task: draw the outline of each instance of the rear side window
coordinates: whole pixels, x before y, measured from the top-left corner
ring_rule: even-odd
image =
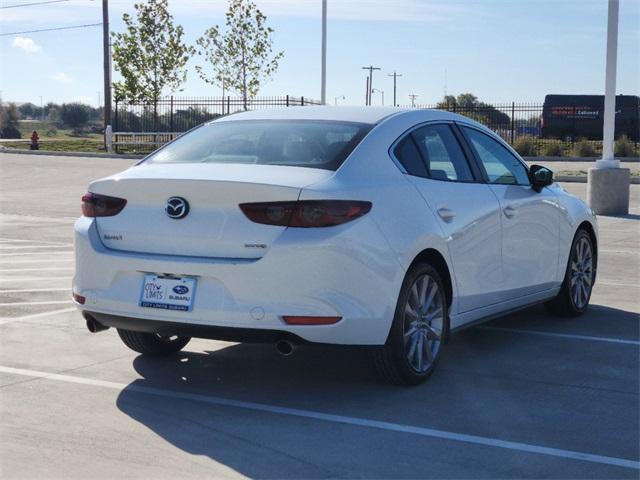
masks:
[[[411,134],[426,164],[430,178],[437,180],[472,182],[474,179],[464,153],[450,127],[444,124],[438,125],[427,125],[416,130]]]
[[[394,150],[394,154],[397,159],[402,165],[408,174],[423,177],[428,177],[428,172],[425,164],[411,135],[407,135],[404,139],[399,142]]]
[[[209,123],[186,134],[149,157],[144,163],[198,163],[284,165],[336,170],[344,161],[372,127],[372,125],[348,122],[291,120],[234,120]]]

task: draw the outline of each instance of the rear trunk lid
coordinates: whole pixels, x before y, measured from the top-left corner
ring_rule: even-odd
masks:
[[[115,250],[155,254],[218,258],[260,258],[286,227],[264,225],[251,222],[237,206],[242,203],[297,200],[302,188],[330,178],[335,172],[321,169],[266,165],[182,164],[142,164],[117,175],[93,182],[90,187],[90,192],[127,199],[125,209],[115,216],[96,218],[99,234],[105,246]],[[188,210],[182,218],[172,218],[168,213],[176,217],[185,212],[181,207],[181,199],[188,203]],[[167,212],[168,200],[177,197],[173,205],[177,207]]]

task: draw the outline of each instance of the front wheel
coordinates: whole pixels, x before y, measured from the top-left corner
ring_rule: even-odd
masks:
[[[571,317],[579,316],[587,309],[591,295],[596,273],[596,260],[594,244],[589,234],[581,228],[576,234],[573,241],[563,283],[560,291],[556,298],[546,303],[546,307],[553,313],[557,315]]]
[[[448,332],[448,309],[444,287],[439,273],[430,264],[420,264],[411,268],[404,280],[399,297],[393,322],[386,344],[374,350],[374,362],[378,372],[386,382],[403,385],[414,385],[425,381],[431,374],[435,368],[440,355],[442,344]]]
[[[170,336],[165,336],[155,333],[139,332],[121,329],[118,329],[118,334],[125,345],[136,352],[147,355],[169,355],[180,351],[190,341],[190,337]]]

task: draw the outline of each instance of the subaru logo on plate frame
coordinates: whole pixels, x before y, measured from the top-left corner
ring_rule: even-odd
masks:
[[[181,197],[175,196],[169,198],[165,207],[165,211],[168,216],[173,219],[181,219],[187,216],[190,209],[189,204],[186,199]]]

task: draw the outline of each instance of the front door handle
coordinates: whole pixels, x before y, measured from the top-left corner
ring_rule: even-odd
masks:
[[[448,208],[443,206],[443,207],[438,208],[437,211],[438,215],[442,218],[442,220],[448,223],[450,223],[454,219],[456,215],[455,212]]]
[[[504,215],[508,218],[512,218],[517,214],[517,210],[515,207],[511,206],[506,206],[503,210]]]

